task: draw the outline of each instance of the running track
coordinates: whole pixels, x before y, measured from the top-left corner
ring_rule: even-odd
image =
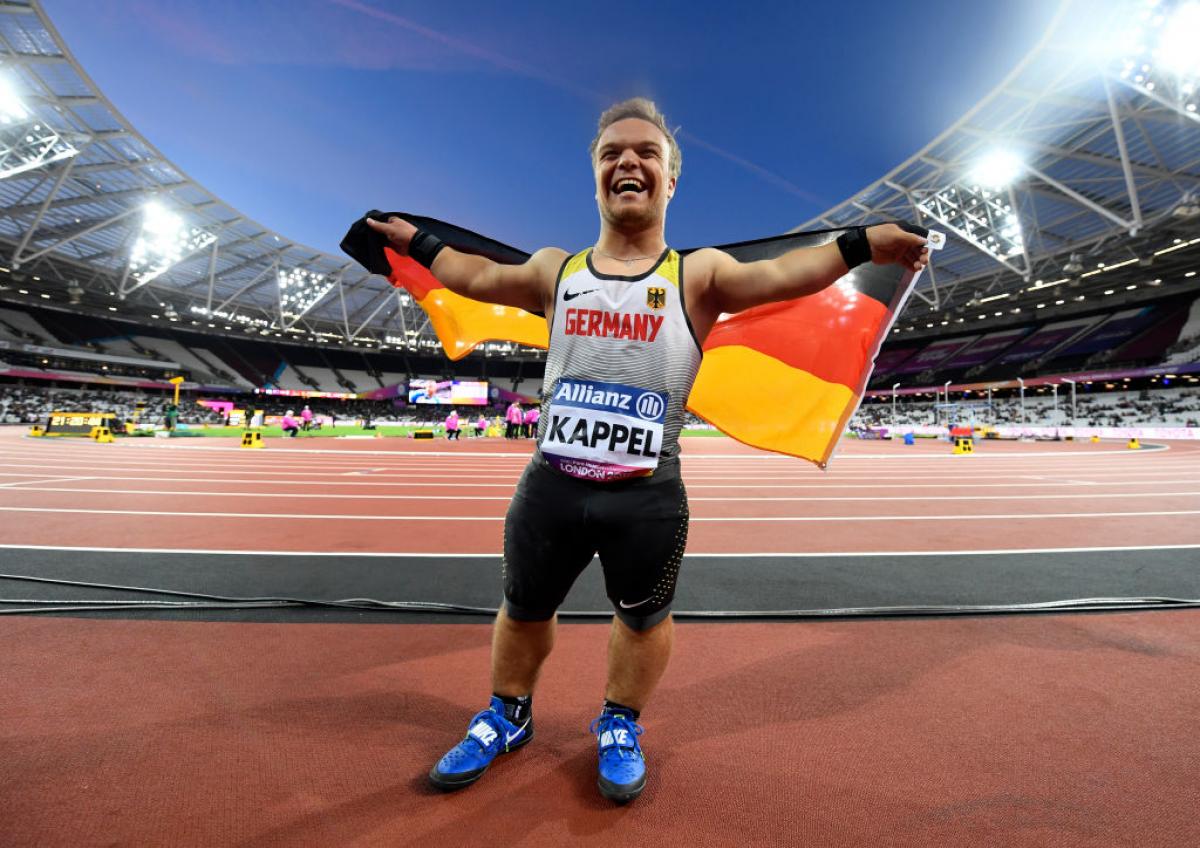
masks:
[[[500,551],[503,518],[511,493],[531,449],[529,442],[296,439],[269,441],[265,450],[242,450],[231,439],[121,440],[108,446],[81,440],[25,439],[23,428],[0,429],[0,544],[7,546],[384,554],[495,555]],[[689,555],[927,553],[1200,546],[1200,444],[1180,442],[1134,452],[1123,444],[982,442],[973,456],[952,456],[947,444],[925,440],[914,445],[846,440],[826,473],[798,460],[765,454],[721,438],[684,439],[684,473],[692,507]]]

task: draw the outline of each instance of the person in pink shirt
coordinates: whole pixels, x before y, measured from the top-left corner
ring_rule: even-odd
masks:
[[[514,439],[520,436],[519,430],[523,422],[523,414],[520,405],[514,401],[508,408],[506,415],[507,426],[505,436],[509,439]]]
[[[448,440],[459,440],[459,430],[460,424],[458,414],[456,410],[452,410],[446,419],[445,423]]]
[[[537,414],[535,409],[531,407],[523,412],[523,435],[526,439],[532,437]]]
[[[535,438],[537,435],[538,425],[540,418],[540,409],[536,406],[532,406],[529,412],[530,418],[527,418],[529,429],[528,437]]]
[[[487,427],[487,418],[481,414],[476,424],[476,433],[477,437],[483,437],[486,435]]]
[[[312,426],[313,414],[309,406],[305,405],[300,414],[302,425],[302,429],[306,432],[310,430]]]
[[[285,436],[296,437],[300,428],[299,422],[295,419],[293,410],[287,410],[281,421],[282,432]]]

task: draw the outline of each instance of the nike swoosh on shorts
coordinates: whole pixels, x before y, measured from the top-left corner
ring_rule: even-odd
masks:
[[[643,600],[632,604],[628,604],[623,601],[619,601],[619,606],[624,609],[630,609],[635,607],[640,606],[652,600],[654,596],[653,595]]]

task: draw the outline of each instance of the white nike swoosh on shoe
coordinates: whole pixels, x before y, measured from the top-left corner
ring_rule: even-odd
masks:
[[[623,601],[619,601],[619,606],[624,609],[629,609],[645,604],[654,599],[653,595],[643,600],[632,604],[628,604]]]
[[[506,734],[505,744],[507,745],[519,737],[523,734],[531,719],[527,719],[514,733]]]

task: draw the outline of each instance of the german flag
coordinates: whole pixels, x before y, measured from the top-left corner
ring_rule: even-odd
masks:
[[[815,295],[747,310],[718,320],[704,343],[704,358],[687,407],[735,439],[756,447],[800,457],[825,467],[847,422],[859,405],[879,349],[914,284],[917,276],[899,267],[868,264],[855,269],[834,284]],[[545,317],[509,307],[479,303],[448,291],[423,267],[391,250],[362,218],[352,226],[340,247],[371,271],[406,289],[426,311],[448,357],[457,361],[485,340],[502,340],[543,348],[549,346]],[[372,211],[365,216],[383,220],[394,214],[437,236],[451,247],[508,264],[525,263],[528,254],[453,225],[420,216]],[[817,246],[837,238],[842,229],[784,235],[716,247],[743,262],[774,258],[796,248]],[[678,251],[683,256],[699,248]]]

